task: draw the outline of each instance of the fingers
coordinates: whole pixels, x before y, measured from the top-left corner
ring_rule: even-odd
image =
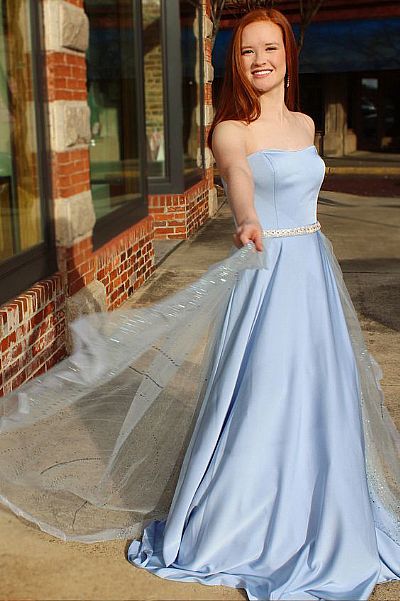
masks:
[[[236,246],[239,248],[240,248],[245,245],[252,240],[251,239],[251,238],[243,234],[239,234],[235,233],[237,234],[233,234],[233,238],[235,246]]]
[[[233,234],[233,239],[234,245],[238,248],[240,248],[242,245],[237,234]]]
[[[256,249],[256,250],[261,251],[263,250],[262,238],[261,233],[257,232],[257,233],[255,236],[254,241]]]
[[[241,234],[240,236],[240,240],[243,246],[250,242],[251,238],[250,238],[245,234]]]
[[[263,249],[262,238],[261,231],[257,229],[250,232],[242,232],[233,234],[233,238],[235,246],[239,248],[249,243],[249,242],[253,242],[257,251],[262,251]]]

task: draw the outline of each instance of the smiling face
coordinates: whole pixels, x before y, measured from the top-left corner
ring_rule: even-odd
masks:
[[[286,70],[286,56],[281,27],[274,23],[269,21],[256,21],[245,26],[242,33],[241,48],[241,63],[247,78],[260,93],[268,91],[275,87],[284,86],[284,81]]]

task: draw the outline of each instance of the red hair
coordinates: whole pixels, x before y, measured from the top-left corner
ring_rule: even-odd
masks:
[[[285,49],[287,73],[290,81],[289,87],[285,87],[285,103],[290,111],[299,111],[298,55],[297,44],[290,24],[286,17],[278,10],[271,8],[261,8],[250,11],[241,18],[235,26],[233,32],[227,52],[224,78],[219,98],[217,109],[207,137],[207,143],[210,149],[212,148],[211,142],[214,129],[219,122],[227,120],[245,121],[249,123],[257,119],[261,113],[260,103],[256,92],[246,76],[241,64],[241,43],[243,29],[250,23],[261,21],[269,21],[278,25],[281,29]]]

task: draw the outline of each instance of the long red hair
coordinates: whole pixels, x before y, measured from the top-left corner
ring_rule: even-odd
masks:
[[[299,111],[298,53],[296,41],[290,24],[284,14],[274,8],[260,8],[248,12],[235,25],[227,52],[224,78],[215,115],[207,137],[207,143],[210,149],[212,148],[212,137],[214,129],[219,122],[227,120],[245,121],[249,123],[257,119],[261,113],[260,103],[256,92],[247,78],[241,65],[241,45],[242,33],[245,26],[256,21],[270,21],[280,26],[285,48],[287,72],[289,76],[289,87],[285,87],[285,103],[290,111]]]

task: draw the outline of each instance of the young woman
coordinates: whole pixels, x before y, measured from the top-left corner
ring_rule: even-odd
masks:
[[[395,448],[400,436],[391,422],[387,448],[375,449],[373,438],[384,430],[384,419],[374,414],[382,400],[371,356],[357,366],[367,354],[341,274],[316,218],[318,194],[326,169],[314,145],[315,128],[312,118],[296,110],[298,93],[297,48],[289,23],[279,11],[260,9],[245,15],[234,30],[220,102],[209,138],[236,223],[235,244],[239,247],[253,242],[257,251],[266,255],[267,269],[243,271],[231,297],[223,326],[224,338],[219,351],[219,371],[215,374],[203,415],[196,426],[167,520],[154,521],[146,529],[141,543],[136,539],[129,547],[128,560],[165,578],[245,588],[249,599],[327,599],[332,600],[367,599],[376,583],[400,578],[398,475]],[[397,477],[392,490],[383,475],[385,457]],[[362,410],[364,414],[368,449],[367,475]],[[362,401],[362,390],[369,398]]]
[[[367,600],[377,582],[400,579],[399,460],[400,436],[384,404],[378,365],[367,351],[357,317],[333,252],[316,219],[318,194],[326,168],[314,145],[313,120],[297,110],[297,50],[291,27],[280,11],[261,9],[248,13],[236,26],[230,46],[222,96],[209,137],[236,224],[234,239],[237,249],[189,287],[153,306],[85,316],[72,323],[75,345],[73,355],[3,400],[0,424],[0,499],[16,513],[38,524],[44,531],[67,540],[93,541],[114,538],[135,538],[128,547],[128,561],[163,578],[246,589],[248,599],[321,600]]]

